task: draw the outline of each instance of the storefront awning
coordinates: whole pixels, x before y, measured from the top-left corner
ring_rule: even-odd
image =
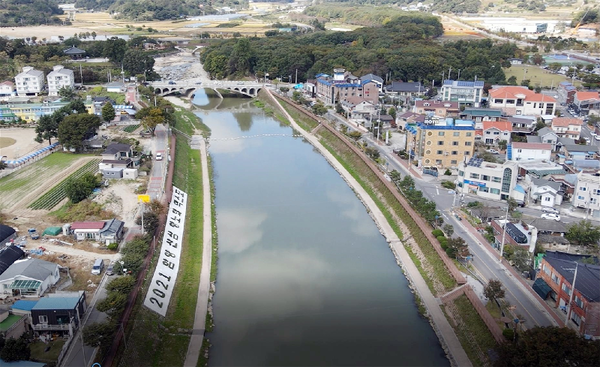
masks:
[[[541,278],[537,278],[534,283],[532,287],[535,292],[543,299],[547,299],[548,295],[552,290],[552,288]]]

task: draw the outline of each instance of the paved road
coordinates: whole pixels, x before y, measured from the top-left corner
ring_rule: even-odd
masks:
[[[414,176],[416,188],[422,191],[425,197],[435,202],[439,211],[443,214],[445,222],[453,225],[457,234],[465,240],[474,256],[473,264],[480,278],[485,281],[492,279],[499,279],[505,287],[507,300],[516,307],[515,313],[522,316],[525,320],[525,327],[530,328],[534,326],[547,326],[554,325],[552,317],[528,290],[501,264],[493,254],[475,238],[474,234],[465,229],[462,222],[457,221],[450,213],[454,198],[454,194],[449,194],[448,190],[441,188],[435,183]],[[363,138],[372,146],[376,146],[389,163],[388,167],[390,171],[394,169],[405,174],[409,173],[407,169],[391,151],[390,147],[375,144],[373,138],[368,134],[363,134]],[[339,117],[333,116],[340,122],[345,123],[351,130],[356,128]],[[333,118],[330,114],[327,118]]]
[[[156,126],[155,132],[155,136],[153,140],[154,146],[153,156],[156,157],[156,153],[162,153],[163,159],[159,161],[154,159],[151,175],[148,186],[148,193],[152,199],[159,199],[162,197],[164,188],[164,182],[166,175],[168,160],[168,146],[167,142],[168,136],[167,129],[163,124]]]

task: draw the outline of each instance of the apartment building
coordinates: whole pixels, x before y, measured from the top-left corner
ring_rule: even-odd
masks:
[[[42,71],[34,69],[35,68],[28,66],[24,66],[22,72],[15,77],[16,88],[18,96],[36,96],[43,90],[45,85],[44,74]]]
[[[428,116],[449,117],[458,116],[460,109],[458,102],[448,102],[428,100],[417,100],[413,108],[413,112],[419,114],[430,115]]]
[[[506,200],[514,190],[517,184],[518,168],[517,163],[509,161],[502,164],[487,162],[477,158],[472,158],[465,162],[461,162],[458,167],[458,186],[457,191],[466,194],[471,194],[479,196],[486,199],[501,200]]]
[[[531,115],[535,116],[550,115],[554,115],[556,110],[557,100],[553,97],[531,91],[527,87],[513,86],[506,86],[492,89],[489,92],[489,101],[488,103],[490,108],[500,108],[505,115],[513,116],[518,115]]]
[[[561,82],[557,88],[558,102],[563,105],[567,105],[573,103],[575,94],[577,91],[576,87],[569,82],[563,81],[565,82]]]
[[[577,181],[572,198],[572,205],[575,207],[586,209],[589,215],[596,218],[600,218],[600,176],[582,172],[577,173]]]
[[[356,97],[369,102],[375,105],[379,104],[379,83],[372,78],[368,78],[363,82],[357,77],[348,72],[342,68],[335,68],[333,77],[326,74],[317,74],[316,85],[317,98],[327,105],[334,105],[343,101],[352,100],[353,103],[356,103]]]
[[[533,289],[544,299],[550,298],[558,309],[570,320],[567,326],[576,329],[580,334],[595,339],[600,338],[600,288],[597,283],[600,278],[600,266],[598,266],[598,259],[588,255],[578,255],[559,252],[547,251],[541,262],[541,268],[533,285]],[[586,263],[591,259],[596,261],[592,264]]]
[[[580,112],[585,115],[589,114],[589,110],[596,110],[600,109],[600,97],[599,92],[587,92],[579,91],[581,92],[576,92],[573,99],[573,103],[578,107]]]
[[[518,142],[514,142],[509,144],[507,150],[507,159],[514,161],[542,160],[550,160],[552,151],[552,145],[545,143],[532,143]]]
[[[417,158],[423,166],[442,168],[456,168],[460,162],[472,157],[474,151],[475,133],[474,125],[473,121],[467,120],[455,120],[451,118],[444,119],[429,119],[424,122],[405,127],[408,134],[407,139],[407,144],[412,154],[416,154]]]
[[[74,88],[74,73],[71,69],[66,69],[61,65],[57,65],[52,69],[54,70],[47,75],[48,88],[48,92],[49,96],[58,96],[58,91],[62,88]]]
[[[445,80],[441,88],[442,100],[445,101],[457,102],[461,104],[464,104],[475,107],[479,107],[483,95],[484,81],[467,81]]]

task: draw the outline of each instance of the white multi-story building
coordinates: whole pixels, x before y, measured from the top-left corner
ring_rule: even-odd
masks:
[[[580,138],[581,129],[583,124],[583,120],[576,118],[561,117],[557,117],[553,119],[551,127],[553,132],[557,134],[559,137],[563,137],[570,138],[576,140]]]
[[[445,80],[443,83],[441,91],[442,95],[442,100],[445,101],[457,102],[461,104],[467,104],[478,108],[483,95],[484,81],[467,81]]]
[[[572,205],[576,207],[586,209],[592,217],[600,218],[600,176],[580,172],[577,176],[577,181],[572,198]]]
[[[44,88],[45,84],[44,77],[44,73],[29,66],[24,66],[22,72],[15,77],[16,88],[18,96],[23,96],[32,95],[37,96]]]
[[[501,200],[505,200],[518,191],[514,189],[517,185],[518,167],[515,162],[508,161],[502,164],[483,161],[482,159],[472,158],[467,163],[461,162],[458,168],[458,186],[457,191],[464,194],[473,194],[488,199]]]
[[[50,96],[57,96],[60,89],[64,87],[69,88],[74,88],[74,73],[71,69],[66,69],[61,65],[57,65],[52,69],[54,70],[47,75],[48,88],[48,92]]]
[[[489,90],[489,101],[488,103],[490,108],[501,108],[504,113],[509,116],[522,115],[531,115],[535,116],[550,115],[554,115],[557,103],[556,98],[529,90],[527,87],[513,86],[507,86],[505,87],[500,87]]]
[[[5,81],[0,83],[0,99],[6,99],[9,97],[14,96],[14,91],[15,87],[13,82],[9,81]]]
[[[550,160],[552,151],[552,145],[544,143],[532,143],[518,142],[514,142],[508,146],[507,153],[507,159],[514,161],[541,160]]]

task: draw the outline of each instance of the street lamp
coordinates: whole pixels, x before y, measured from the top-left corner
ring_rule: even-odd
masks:
[[[505,221],[504,225],[503,230],[502,240],[500,246],[500,255],[499,262],[501,263],[502,261],[504,244],[506,235],[506,229],[508,222],[508,217],[509,205],[507,205],[506,210]]]

